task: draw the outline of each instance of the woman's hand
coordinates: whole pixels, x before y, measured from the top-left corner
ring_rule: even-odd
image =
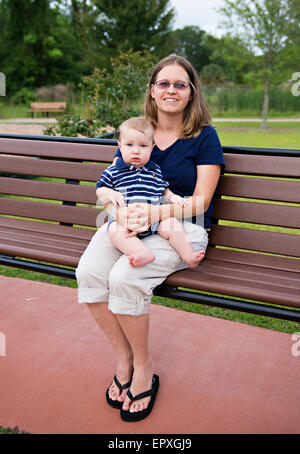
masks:
[[[158,221],[159,219],[159,205],[153,205],[145,203],[134,203],[127,207],[128,211],[127,222],[127,228],[133,232],[129,236],[146,231],[150,225]]]

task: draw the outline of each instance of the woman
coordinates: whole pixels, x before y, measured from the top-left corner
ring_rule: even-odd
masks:
[[[192,242],[194,250],[205,250],[208,242],[207,232],[210,228],[211,202],[224,162],[221,146],[217,135],[212,125],[208,109],[200,87],[200,82],[196,72],[189,62],[183,58],[172,54],[159,62],[153,69],[145,100],[145,115],[155,129],[155,145],[151,157],[161,168],[165,179],[169,181],[171,191],[183,197],[189,197],[189,203],[184,207],[169,204],[159,205],[135,204],[117,210],[118,223],[128,226],[129,230],[140,232],[146,230],[149,224],[174,217],[182,220],[184,226]],[[106,394],[107,401],[111,406],[121,409],[121,417],[128,422],[146,418],[152,409],[159,383],[159,378],[154,372],[154,365],[148,349],[149,308],[154,288],[166,279],[169,274],[187,266],[172,248],[167,240],[155,235],[143,239],[155,256],[155,261],[140,268],[130,268],[127,258],[109,242],[106,226],[102,226],[95,234],[80,261],[76,272],[78,284],[79,302],[86,303],[96,321],[103,330],[113,345],[117,358],[116,375]],[[199,217],[204,214],[204,228],[199,223]],[[110,211],[112,207],[107,204],[106,208]]]

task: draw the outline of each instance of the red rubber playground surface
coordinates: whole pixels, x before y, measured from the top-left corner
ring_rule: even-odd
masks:
[[[77,305],[77,290],[26,280],[1,276],[0,333],[0,378],[0,427],[15,427],[33,434],[274,434],[299,434],[300,424],[300,356],[293,354],[292,346],[295,342],[290,334],[282,333],[155,305],[151,305],[150,344],[156,372],[160,377],[160,386],[152,413],[147,419],[136,423],[127,423],[121,420],[119,411],[107,406],[105,392],[115,372],[115,362],[112,348],[84,305]]]

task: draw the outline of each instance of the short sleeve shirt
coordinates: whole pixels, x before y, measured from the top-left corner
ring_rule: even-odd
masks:
[[[108,187],[122,193],[126,204],[137,202],[142,202],[146,203],[159,204],[164,191],[169,185],[169,183],[163,179],[162,173],[160,168],[157,164],[150,160],[142,168],[136,168],[135,166],[126,164],[120,156],[114,165],[112,165],[105,169],[97,183],[95,188]]]

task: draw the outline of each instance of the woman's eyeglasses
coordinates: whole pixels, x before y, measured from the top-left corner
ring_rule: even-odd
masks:
[[[187,82],[183,81],[177,81],[173,83],[168,82],[170,81],[164,80],[159,80],[154,83],[158,89],[164,90],[168,89],[172,84],[174,88],[175,89],[181,91],[186,90],[191,84]]]

